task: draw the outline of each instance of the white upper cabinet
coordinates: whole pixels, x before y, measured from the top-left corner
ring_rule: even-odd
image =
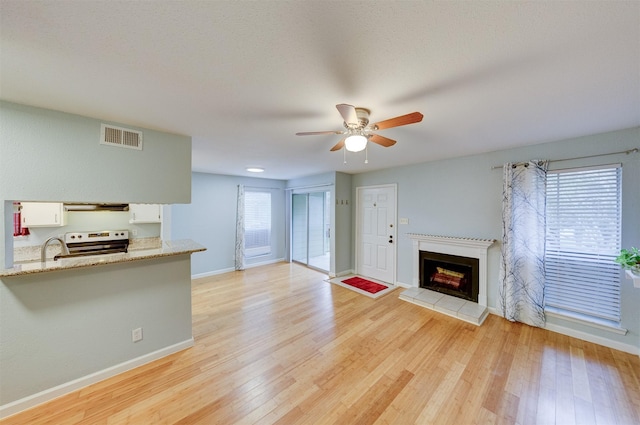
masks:
[[[129,210],[130,216],[129,223],[161,223],[161,205],[157,204],[129,204]]]
[[[21,202],[21,211],[22,227],[57,227],[66,225],[66,214],[62,203],[36,202]]]

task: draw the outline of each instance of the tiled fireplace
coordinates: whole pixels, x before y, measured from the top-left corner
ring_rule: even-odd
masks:
[[[487,250],[496,240],[448,237],[416,234],[407,234],[413,240],[413,276],[412,287],[406,290],[400,295],[401,299],[435,310],[480,326],[487,315]]]

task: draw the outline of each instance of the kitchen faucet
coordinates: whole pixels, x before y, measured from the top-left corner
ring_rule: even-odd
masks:
[[[67,246],[63,239],[62,239],[58,237],[51,237],[45,241],[42,246],[41,251],[41,262],[44,263],[46,262],[46,249],[49,243],[56,240],[60,242],[61,246],[61,255],[68,255],[70,254]]]

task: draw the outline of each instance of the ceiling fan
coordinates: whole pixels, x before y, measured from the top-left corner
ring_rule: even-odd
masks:
[[[339,131],[300,132],[295,134],[299,136],[331,134],[346,135],[329,151],[336,151],[344,148],[349,151],[354,152],[358,152],[364,150],[368,141],[375,143],[384,147],[389,147],[395,145],[396,141],[374,133],[376,131],[421,122],[424,116],[421,113],[415,112],[382,121],[369,125],[369,118],[370,110],[365,108],[357,107],[347,104],[338,104],[336,107],[344,120],[344,124],[345,130]]]

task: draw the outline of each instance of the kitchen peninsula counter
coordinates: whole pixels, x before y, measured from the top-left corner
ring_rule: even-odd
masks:
[[[49,259],[43,263],[40,261],[31,261],[19,263],[14,263],[14,267],[0,270],[0,277],[8,277],[46,272],[98,266],[108,264],[120,263],[186,254],[190,254],[195,252],[206,251],[205,247],[189,239],[184,240],[166,241],[162,241],[161,246],[153,248],[131,249],[126,253],[106,254],[82,257],[61,258],[57,260]]]

